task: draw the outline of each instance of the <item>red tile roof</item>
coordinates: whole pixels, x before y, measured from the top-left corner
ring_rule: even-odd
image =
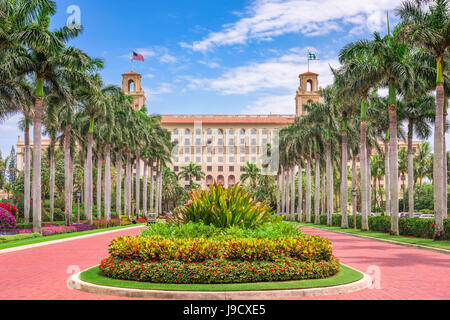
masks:
[[[307,75],[318,75],[318,74],[311,72],[305,72],[307,73],[300,74],[300,76]]]

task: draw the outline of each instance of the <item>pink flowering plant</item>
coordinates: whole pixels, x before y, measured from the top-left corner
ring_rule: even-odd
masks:
[[[15,229],[17,226],[16,220],[13,214],[9,211],[1,207],[0,208],[0,230],[8,230]]]

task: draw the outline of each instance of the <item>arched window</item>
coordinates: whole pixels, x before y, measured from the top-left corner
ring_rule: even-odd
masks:
[[[240,135],[245,135],[246,132],[245,129],[240,129]]]
[[[223,130],[222,129],[218,129],[218,135],[223,135]]]
[[[135,90],[135,84],[133,80],[129,80],[128,85],[128,91],[130,92],[134,92]]]
[[[214,181],[212,176],[210,175],[209,174],[206,178],[206,185],[208,186],[212,184],[213,184]]]
[[[185,135],[190,135],[191,131],[189,129],[185,129]]]
[[[307,92],[312,92],[313,83],[312,80],[308,80],[307,83]]]
[[[256,135],[257,134],[257,130],[256,129],[252,129],[251,131],[251,135]]]
[[[224,180],[224,176],[223,175],[219,175],[217,178],[217,182],[218,184],[223,186],[225,182]]]
[[[233,187],[236,183],[236,179],[234,175],[232,175],[228,177],[228,185],[229,187]]]

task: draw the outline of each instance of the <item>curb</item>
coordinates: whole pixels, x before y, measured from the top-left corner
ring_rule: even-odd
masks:
[[[60,243],[71,241],[88,238],[100,235],[106,234],[123,231],[123,230],[134,229],[143,227],[142,224],[141,226],[129,227],[107,231],[93,233],[85,235],[70,237],[62,239],[47,241],[45,241],[33,244],[28,245],[20,246],[4,249],[0,249],[0,255],[3,254],[19,251],[30,249],[38,247]]]
[[[394,240],[391,240],[373,237],[362,235],[355,234],[339,231],[325,229],[311,226],[307,225],[304,225],[304,227],[319,230],[335,233],[343,234],[356,237],[373,240],[404,246],[408,247],[412,247],[427,250],[437,252],[439,253],[450,254],[450,250],[439,248],[432,247],[416,244],[407,243]]]
[[[256,291],[216,291],[212,292],[204,291],[175,291],[153,290],[135,289],[105,286],[85,282],[80,279],[80,272],[70,277],[68,282],[70,287],[79,290],[90,293],[105,295],[133,298],[159,299],[176,300],[266,300],[289,299],[297,299],[307,297],[335,295],[360,291],[368,288],[372,286],[372,280],[370,276],[355,269],[348,266],[346,266],[363,274],[363,278],[357,281],[347,284],[329,287],[312,288],[304,289],[270,290]]]

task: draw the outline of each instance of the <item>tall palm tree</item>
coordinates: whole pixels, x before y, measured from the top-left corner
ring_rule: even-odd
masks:
[[[257,181],[261,171],[255,164],[248,162],[247,163],[243,168],[243,173],[240,178],[241,182],[245,183],[248,179],[249,180],[252,187],[256,188]]]
[[[404,1],[396,11],[402,19],[399,38],[406,42],[415,44],[434,54],[436,61],[436,67],[435,71],[436,79],[436,102],[434,142],[434,195],[435,227],[434,240],[441,240],[445,238],[443,217],[446,215],[444,203],[446,191],[444,188],[443,176],[444,158],[444,147],[443,143],[444,135],[444,60],[444,56],[450,44],[450,17],[448,13],[450,10],[450,2],[447,0],[435,0],[428,6],[424,6],[428,1],[414,0],[416,1]]]
[[[178,179],[182,178],[181,177],[185,178],[189,180],[189,187],[190,189],[193,185],[193,180],[194,178],[198,179],[202,179],[205,177],[205,173],[202,170],[201,166],[198,165],[192,162],[190,162],[187,166],[183,166],[180,171],[178,175]]]

